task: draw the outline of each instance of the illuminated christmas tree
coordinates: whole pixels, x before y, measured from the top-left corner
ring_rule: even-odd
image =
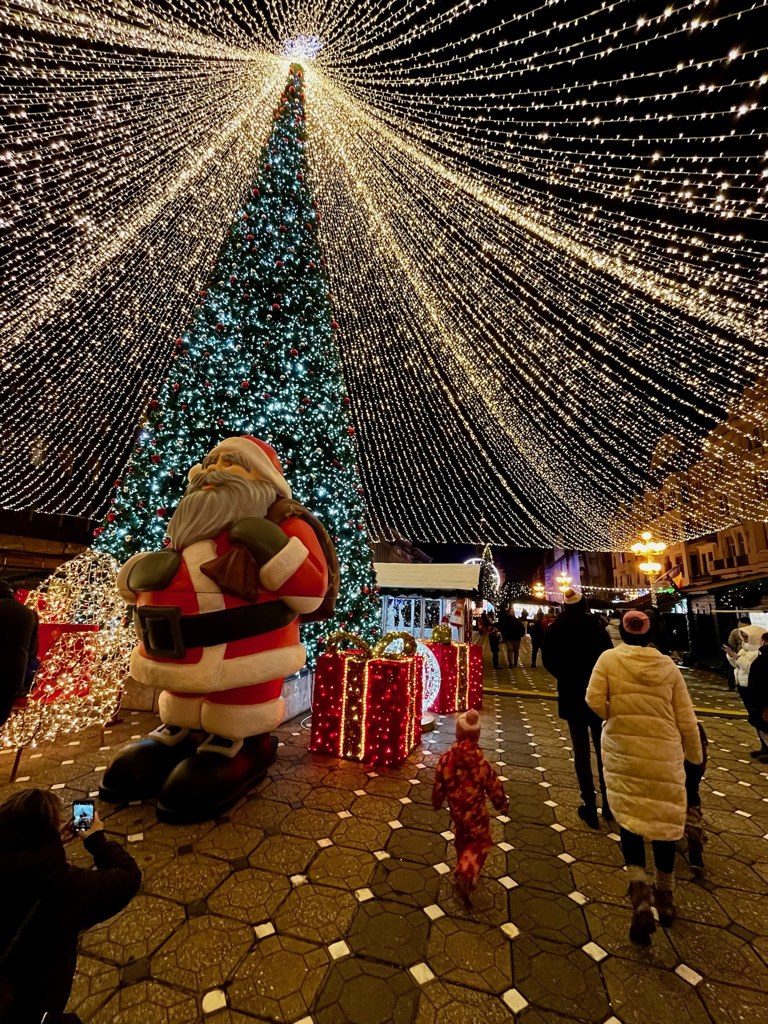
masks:
[[[162,549],[167,521],[186,488],[188,469],[224,437],[250,433],[273,445],[280,457],[294,496],[324,523],[335,544],[341,568],[341,588],[335,622],[311,624],[301,631],[312,662],[318,637],[340,627],[356,630],[371,640],[378,621],[378,599],[355,460],[352,421],[333,332],[336,328],[318,235],[320,217],[308,178],[302,70],[294,64],[274,118],[274,126],[260,157],[260,172],[228,231],[211,277],[198,298],[184,333],[176,339],[174,356],[162,391],[149,405],[125,476],[115,482],[115,492],[105,525],[97,529],[97,545],[123,560],[137,551]]]

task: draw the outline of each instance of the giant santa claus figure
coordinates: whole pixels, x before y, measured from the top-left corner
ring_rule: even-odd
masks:
[[[268,444],[250,435],[225,439],[189,475],[189,485],[167,527],[170,547],[161,552],[135,554],[122,568],[117,581],[124,600],[134,607],[134,619],[140,642],[131,656],[131,676],[158,689],[161,727],[123,750],[105,773],[100,796],[110,802],[125,802],[159,794],[157,812],[162,821],[185,822],[213,818],[224,811],[265,774],[275,755],[277,740],[269,734],[283,719],[284,702],[281,695],[284,678],[304,667],[306,651],[299,641],[299,621],[331,617],[338,588],[338,563],[329,537],[319,522],[292,498],[277,455]]]

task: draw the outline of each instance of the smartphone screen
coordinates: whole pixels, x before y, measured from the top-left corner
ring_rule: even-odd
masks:
[[[86,831],[93,825],[94,819],[94,801],[80,801],[73,804],[73,830],[76,832]]]

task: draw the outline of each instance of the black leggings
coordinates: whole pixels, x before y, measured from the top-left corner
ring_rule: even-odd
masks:
[[[622,851],[626,864],[645,868],[646,864],[645,847],[644,838],[621,827],[620,834]],[[670,874],[674,872],[675,852],[675,843],[671,841],[652,841],[652,848],[655,867],[660,872]]]

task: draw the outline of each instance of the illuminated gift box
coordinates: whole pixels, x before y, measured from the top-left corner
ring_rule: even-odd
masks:
[[[442,625],[434,628],[432,632],[432,639],[424,642],[434,654],[440,666],[441,683],[437,699],[430,710],[443,714],[466,711],[470,708],[477,709],[482,708],[483,675],[482,647],[478,645],[452,642],[450,627]]]
[[[392,765],[400,763],[421,739],[422,692],[422,658],[415,656],[416,646],[412,636],[404,633],[389,633],[371,649],[358,636],[338,631],[329,638],[326,652],[318,657],[314,685],[310,750],[315,752],[377,765]],[[397,637],[403,640],[403,653],[387,653],[386,649]],[[354,644],[356,649],[339,651],[337,646],[343,641]]]

